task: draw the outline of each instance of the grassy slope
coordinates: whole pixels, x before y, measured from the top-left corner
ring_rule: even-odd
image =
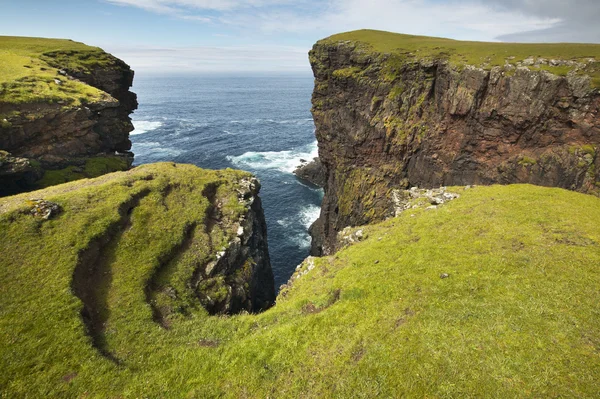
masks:
[[[15,104],[42,102],[48,103],[59,102],[75,106],[85,103],[110,98],[107,94],[97,89],[75,80],[70,80],[58,73],[58,66],[84,72],[95,66],[109,64],[113,62],[110,56],[100,49],[69,40],[19,37],[0,36],[0,103]],[[60,79],[63,84],[56,84],[54,79]]]
[[[436,210],[418,210],[364,229],[368,239],[329,258],[317,259],[315,269],[298,280],[274,308],[262,314],[210,318],[201,308],[174,318],[168,331],[152,322],[150,310],[143,297],[143,289],[159,255],[180,240],[185,220],[203,214],[205,200],[197,196],[202,185],[217,178],[217,172],[201,171],[192,167],[159,165],[56,187],[23,196],[0,199],[0,279],[3,288],[0,298],[0,390],[9,396],[166,397],[399,397],[402,393],[415,397],[595,397],[600,376],[600,291],[600,199],[562,190],[523,185],[482,187],[461,192],[462,197]],[[78,250],[116,217],[116,206],[147,187],[152,190],[133,211],[130,225],[113,254],[112,281],[108,288],[107,344],[123,364],[117,365],[102,357],[91,347],[79,317],[80,303],[69,288]],[[22,201],[33,196],[56,201],[66,210],[56,219],[43,223],[18,210],[28,208]],[[180,185],[166,200],[161,193],[169,182]],[[96,186],[68,190],[95,182]],[[440,279],[440,273],[450,273],[450,278]]]
[[[409,35],[371,30],[360,30],[335,35],[323,40],[324,44],[342,41],[354,41],[366,44],[375,51],[382,53],[392,53],[408,58],[429,60],[439,58],[447,59],[451,63],[455,65],[471,65],[488,69],[494,66],[504,66],[506,62],[513,65],[530,57],[541,58],[548,60],[570,60],[587,63],[587,59],[595,59],[594,63],[589,63],[585,69],[577,72],[584,74],[591,75],[594,86],[600,87],[600,44],[575,44],[571,43],[531,44],[460,41],[442,38]],[[566,75],[574,67],[564,66],[542,66],[530,68],[535,69],[543,68],[557,75]]]

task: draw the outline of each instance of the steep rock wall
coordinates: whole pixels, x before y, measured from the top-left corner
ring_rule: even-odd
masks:
[[[558,76],[543,70],[532,70],[524,66],[493,67],[489,70],[468,66],[457,67],[442,59],[420,60],[399,55],[378,53],[351,41],[323,41],[316,44],[309,55],[315,78],[315,87],[312,101],[320,159],[326,171],[327,180],[320,218],[311,229],[313,237],[313,254],[328,254],[336,251],[336,234],[347,226],[364,224],[385,218],[393,213],[392,190],[414,186],[431,187],[448,185],[528,183],[565,188],[582,192],[598,194],[600,187],[600,95],[588,76],[571,73],[567,76]]]
[[[70,166],[83,167],[90,157],[102,157],[117,158],[119,169],[125,169],[131,165],[133,158],[129,133],[134,129],[129,116],[137,107],[136,95],[128,90],[133,84],[134,72],[124,62],[106,53],[102,53],[102,62],[92,63],[86,68],[69,68],[71,58],[77,56],[70,53],[55,52],[43,57],[47,65],[57,70],[57,79],[49,84],[60,85],[69,80],[77,80],[104,92],[101,98],[92,98],[90,102],[84,101],[76,105],[70,104],[66,101],[35,101],[31,103],[0,103],[0,150],[10,153],[13,157],[29,159],[28,168],[18,168],[18,173],[4,173],[0,178],[0,195],[12,194],[33,189],[47,170],[59,170]],[[5,165],[4,170],[17,169]],[[94,177],[86,174],[81,177]]]

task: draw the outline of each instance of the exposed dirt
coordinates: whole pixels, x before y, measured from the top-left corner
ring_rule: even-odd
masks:
[[[114,260],[116,248],[124,232],[131,226],[131,215],[134,209],[144,197],[149,194],[151,190],[144,190],[131,198],[128,202],[122,204],[118,211],[120,219],[105,230],[103,234],[97,237],[90,242],[87,248],[80,252],[78,256],[78,262],[74,271],[71,286],[74,293],[83,303],[81,314],[86,330],[92,341],[92,345],[105,357],[118,364],[119,360],[110,351],[106,344],[104,334],[105,324],[110,314],[107,301],[107,297],[112,281],[111,265]]]

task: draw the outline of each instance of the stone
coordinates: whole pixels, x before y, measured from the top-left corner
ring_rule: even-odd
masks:
[[[447,273],[442,273],[440,276],[441,279],[445,279],[450,277],[451,276]]]
[[[309,183],[315,186],[320,187],[324,187],[326,181],[325,170],[318,157],[309,162],[302,159],[300,160],[301,164],[293,172],[296,177],[301,180]]]
[[[48,220],[57,215],[61,210],[61,208],[59,204],[41,199],[32,199],[29,201],[33,203],[33,207],[30,212],[33,216],[41,218],[45,220]]]

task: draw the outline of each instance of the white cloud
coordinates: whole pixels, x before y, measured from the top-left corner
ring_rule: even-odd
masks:
[[[498,10],[491,7],[474,1],[457,3],[433,3],[423,0],[372,0],[368,2],[361,0],[330,0],[327,9],[318,15],[303,15],[283,10],[268,11],[252,14],[241,13],[223,18],[222,22],[236,26],[255,27],[265,32],[293,32],[297,33],[320,32],[327,34],[365,28],[379,29],[412,34],[453,37],[459,39],[484,40],[492,40],[498,36],[526,30],[532,30],[549,28],[561,20],[557,18],[539,17],[524,14],[520,11]]]
[[[530,8],[507,6],[503,3],[511,0],[478,0],[435,2],[428,0],[326,0],[319,1],[312,0],[105,0],[113,4],[132,6],[159,13],[172,15],[184,19],[205,22],[215,22],[234,27],[254,30],[265,33],[287,32],[304,34],[309,33],[325,35],[343,31],[366,28],[370,28],[415,34],[446,36],[461,39],[492,40],[499,36],[520,32],[551,28],[561,20],[556,16],[531,12]],[[216,13],[217,17],[198,16],[197,12],[209,12]]]
[[[562,0],[302,0],[103,0],[116,5],[137,7],[152,12],[191,21],[210,24],[216,28],[224,28],[226,35],[219,31],[213,37],[227,38],[226,42],[235,43],[237,37],[244,37],[244,42],[281,43],[291,40],[306,46],[302,48],[287,48],[275,46],[233,47],[204,47],[161,49],[146,48],[142,52],[127,51],[119,53],[138,69],[223,71],[285,70],[308,70],[307,51],[314,41],[338,32],[367,28],[421,35],[449,37],[457,39],[486,41],[534,38],[558,41],[582,41],[586,38],[600,37],[600,23],[577,24],[579,20],[597,19],[600,8],[596,0],[569,0],[581,5],[580,9],[570,11]]]
[[[138,72],[166,72],[174,74],[193,72],[229,72],[286,71],[308,71],[308,62],[307,49],[298,47],[278,46],[211,47],[205,46],[173,48],[141,47],[117,47],[106,46],[105,49],[116,56],[125,60]]]

